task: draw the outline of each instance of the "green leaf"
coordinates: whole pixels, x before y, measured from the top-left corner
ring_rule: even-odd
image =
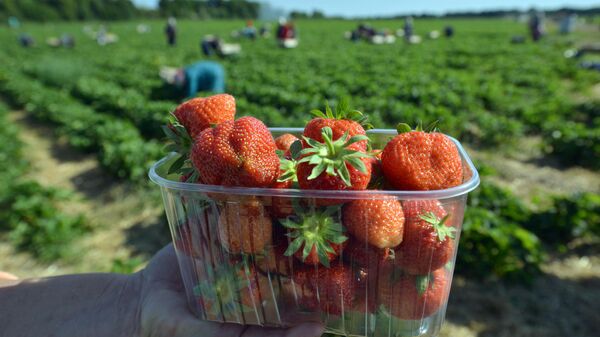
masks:
[[[321,118],[327,118],[327,117],[322,111],[315,109],[311,110],[310,113],[316,117]]]
[[[303,237],[299,237],[292,241],[291,243],[288,247],[284,253],[285,256],[291,256],[297,251],[298,251],[304,242],[304,238]]]
[[[326,109],[326,114],[327,118],[331,118],[331,119],[335,118],[335,117],[331,108],[328,102],[326,102],[326,106],[325,111]]]
[[[338,168],[338,173],[343,182],[349,187],[352,186],[350,179],[350,174],[344,162]]]
[[[303,147],[302,146],[302,142],[299,140],[297,140],[293,142],[290,147],[290,152],[292,159],[297,160],[299,157]]]
[[[396,129],[399,135],[400,134],[410,132],[412,131],[412,129],[408,124],[404,123],[399,123],[396,128]]]
[[[178,137],[171,129],[168,125],[162,125],[161,128],[168,139],[175,141],[179,139],[179,135]]]
[[[307,242],[306,242],[303,248],[302,257],[303,261],[306,260],[306,259],[310,253],[314,245],[315,244],[310,244]]]
[[[172,174],[177,172],[181,169],[184,164],[186,160],[185,156],[180,156],[171,166],[168,170],[168,174]]]
[[[355,157],[351,157],[347,159],[347,160],[350,165],[362,173],[365,174],[367,173],[367,169],[364,163],[361,159]]]
[[[423,295],[426,291],[430,284],[430,277],[431,276],[427,275],[416,276],[416,285],[415,285],[419,295]]]
[[[323,162],[321,162],[312,169],[310,177],[307,177],[307,180],[311,180],[315,179],[323,173],[323,172],[326,168],[326,164]]]

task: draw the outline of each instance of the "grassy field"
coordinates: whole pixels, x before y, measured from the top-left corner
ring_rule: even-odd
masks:
[[[600,73],[578,68],[577,62],[563,57],[564,50],[598,39],[598,26],[585,26],[571,36],[559,36],[551,24],[549,35],[539,43],[510,44],[511,36],[528,34],[524,24],[508,20],[418,20],[415,27],[424,42],[410,46],[399,40],[391,46],[346,41],[342,34],[356,27],[357,21],[297,21],[301,45],[295,50],[278,49],[273,39],[234,40],[229,33],[244,26],[244,21],[180,21],[177,47],[166,47],[162,21],[144,22],[152,29],[146,35],[135,32],[139,22],[110,23],[108,29],[119,36],[118,43],[100,47],[84,31],[98,28],[98,23],[25,24],[19,31],[30,33],[38,44],[28,50],[17,45],[18,31],[0,28],[0,98],[11,106],[5,111],[7,129],[16,127],[21,150],[8,153],[27,162],[0,176],[4,183],[0,191],[0,263],[0,268],[24,277],[93,271],[131,272],[141,267],[158,248],[170,241],[158,191],[148,184],[145,173],[149,164],[163,154],[159,125],[181,98],[157,78],[160,66],[181,66],[203,59],[198,43],[204,34],[218,34],[228,41],[242,44],[242,55],[221,61],[227,72],[227,90],[236,97],[239,115],[252,115],[262,119],[270,126],[299,126],[312,108],[321,108],[325,100],[350,95],[355,106],[369,115],[376,127],[392,127],[399,121],[410,122],[440,120],[442,130],[464,142],[484,174],[482,189],[472,199],[459,252],[458,278],[453,285],[444,336],[591,336],[597,331],[600,270],[598,219],[600,183]],[[47,188],[65,191],[66,197],[46,197],[55,212],[45,208],[16,220],[5,215],[18,209],[15,195],[38,195]],[[46,38],[68,32],[77,39],[74,50],[45,46]],[[51,219],[66,229],[57,234],[45,232],[32,225],[36,219]],[[453,39],[427,39],[427,32],[452,24],[457,34]],[[401,28],[402,21],[373,21],[375,28]],[[41,189],[24,191],[22,181],[39,183]],[[25,208],[36,209],[41,206],[25,198]],[[85,227],[71,219],[82,214]],[[519,238],[508,227],[526,231]],[[47,250],[59,244],[69,249]],[[490,259],[477,261],[477,253]],[[8,130],[5,139],[15,139]]]

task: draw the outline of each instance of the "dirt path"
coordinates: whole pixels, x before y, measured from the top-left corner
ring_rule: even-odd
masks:
[[[162,211],[157,194],[149,193],[116,181],[102,172],[94,155],[80,153],[69,147],[63,139],[56,139],[50,127],[34,122],[21,112],[14,112],[10,117],[21,128],[20,137],[25,144],[24,156],[31,162],[32,168],[30,177],[43,185],[56,187],[72,191],[73,199],[62,205],[65,212],[83,214],[94,229],[92,233],[75,242],[77,251],[81,252],[74,261],[46,265],[38,263],[26,254],[14,253],[7,243],[0,243],[0,270],[9,270],[22,277],[54,275],[69,272],[104,271],[110,270],[115,259],[126,260],[133,255],[149,255],[156,246],[169,241],[168,230],[162,220]],[[143,231],[144,237],[139,236]]]

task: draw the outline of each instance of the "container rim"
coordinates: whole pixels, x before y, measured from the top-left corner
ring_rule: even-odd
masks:
[[[460,155],[472,173],[471,177],[460,185],[447,189],[439,190],[417,191],[385,190],[315,190],[236,187],[180,182],[167,179],[158,174],[157,169],[166,162],[172,159],[177,154],[171,153],[154,163],[150,169],[148,175],[151,181],[163,188],[184,192],[217,193],[237,195],[292,197],[360,199],[373,199],[393,197],[403,199],[446,199],[461,196],[475,189],[480,183],[479,175],[474,165],[459,141],[452,137],[448,136],[456,145]],[[304,128],[288,128],[274,127],[268,129],[273,133],[301,133]],[[370,134],[395,135],[397,130],[389,129],[373,129],[366,132]]]

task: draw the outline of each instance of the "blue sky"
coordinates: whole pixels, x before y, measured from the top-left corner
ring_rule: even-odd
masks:
[[[271,0],[265,1],[276,7],[288,10],[297,9],[310,12],[314,9],[319,9],[330,15],[361,16],[427,12],[442,13],[447,11],[518,8],[525,9],[534,6],[538,8],[554,8],[566,6],[577,7],[584,7],[599,6],[599,0],[574,0],[570,1],[558,0],[463,0],[456,1],[446,0],[422,0],[416,1],[398,0],[296,0]],[[156,6],[159,0],[132,0],[136,4],[151,7]]]

